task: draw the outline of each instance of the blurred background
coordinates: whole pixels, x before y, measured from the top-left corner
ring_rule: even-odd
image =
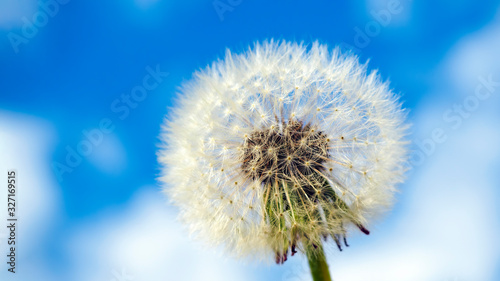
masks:
[[[72,0],[0,0],[0,280],[152,281],[165,280],[310,280],[306,259],[295,256],[281,266],[238,261],[224,256],[221,252],[194,241],[176,220],[176,209],[168,204],[156,180],[159,170],[156,155],[160,125],[173,103],[178,86],[197,70],[222,57],[226,48],[241,53],[255,42],[273,38],[310,43],[315,40],[356,54],[391,83],[392,88],[400,94],[412,125],[412,169],[405,184],[401,185],[394,211],[376,225],[370,236],[357,235],[350,239],[351,247],[343,252],[329,251],[328,258],[334,281],[500,281],[500,45],[500,1],[447,0],[441,1],[381,0],[325,1],[192,0],[180,1],[152,0],[92,1]],[[8,273],[7,172],[10,168],[17,170],[16,274]]]

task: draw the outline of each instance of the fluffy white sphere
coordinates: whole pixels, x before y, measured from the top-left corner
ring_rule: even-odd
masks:
[[[404,137],[407,127],[404,123],[404,114],[396,96],[375,72],[367,73],[366,66],[359,64],[356,57],[342,54],[336,49],[330,52],[326,46],[316,43],[309,47],[293,43],[273,41],[257,45],[239,56],[227,51],[226,58],[195,74],[193,80],[184,85],[177,105],[165,122],[161,138],[164,144],[159,154],[159,161],[164,167],[162,178],[166,193],[180,209],[181,216],[196,235],[214,245],[223,245],[232,253],[239,256],[253,255],[264,259],[270,257],[281,263],[286,260],[289,250],[303,249],[309,245],[316,246],[329,236],[341,247],[341,240],[354,225],[367,234],[365,226],[375,217],[391,205],[396,184],[402,180],[407,154]]]

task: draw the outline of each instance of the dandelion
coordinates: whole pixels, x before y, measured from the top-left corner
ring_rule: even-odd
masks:
[[[356,229],[369,235],[368,225],[391,206],[396,186],[402,180],[406,158],[404,113],[396,96],[374,71],[368,74],[366,65],[359,64],[356,57],[342,54],[336,49],[330,52],[326,46],[316,43],[309,47],[294,43],[270,41],[259,45],[238,56],[228,51],[224,59],[195,74],[193,79],[183,87],[177,106],[164,124],[162,136],[163,146],[159,154],[159,162],[164,165],[163,180],[167,194],[180,210],[180,215],[194,234],[215,246],[223,246],[234,256],[251,256],[263,259],[272,259],[279,265],[299,251],[307,255],[315,280],[330,280],[323,249],[324,241],[333,241],[340,251],[347,243],[347,237]]]

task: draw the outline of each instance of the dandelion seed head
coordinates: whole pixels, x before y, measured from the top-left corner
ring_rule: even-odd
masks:
[[[327,236],[340,247],[339,241],[357,229],[368,234],[367,225],[390,207],[396,186],[403,178],[407,153],[404,137],[406,133],[405,116],[397,97],[375,72],[368,73],[366,65],[359,64],[356,57],[341,54],[338,48],[330,52],[326,46],[316,43],[309,47],[294,43],[270,41],[258,45],[241,55],[227,52],[225,58],[197,73],[193,79],[184,86],[177,106],[165,121],[161,138],[164,144],[159,153],[159,160],[164,167],[162,177],[167,195],[180,208],[180,215],[193,234],[213,245],[223,245],[228,252],[237,256],[252,256],[284,263],[289,253],[302,250],[308,245],[320,245]]]

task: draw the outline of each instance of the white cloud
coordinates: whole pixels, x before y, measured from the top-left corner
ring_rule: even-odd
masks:
[[[488,25],[482,29],[463,38],[450,50],[443,64],[441,76],[442,74],[451,81],[458,90],[459,94],[461,89],[474,89],[478,81],[478,76],[486,77],[493,74],[496,79],[495,81],[500,81],[500,57],[498,51],[500,48],[500,9],[495,19]]]
[[[225,259],[219,254],[193,243],[176,219],[174,213],[166,208],[164,197],[158,192],[149,191],[147,187],[136,196],[125,210],[113,210],[95,217],[90,221],[81,225],[75,232],[68,246],[75,260],[75,274],[71,280],[112,280],[117,278],[113,274],[121,274],[123,269],[126,275],[134,276],[129,281],[146,280],[150,281],[163,280],[256,280],[249,268],[244,266],[236,261]]]

